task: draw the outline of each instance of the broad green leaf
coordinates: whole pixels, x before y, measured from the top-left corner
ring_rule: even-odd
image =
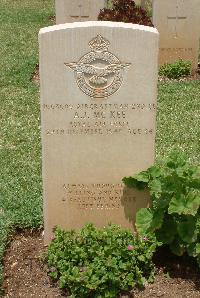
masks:
[[[200,257],[200,243],[193,243],[191,244],[187,247],[187,249],[188,255],[193,257],[197,257],[199,255]]]
[[[197,243],[196,246],[196,253],[199,254],[200,254],[200,243]]]
[[[184,242],[191,243],[195,241],[196,241],[197,237],[196,228],[196,221],[194,217],[188,217],[186,220],[177,224],[177,230],[180,237]]]
[[[170,199],[167,195],[163,195],[158,199],[153,199],[153,207],[156,209],[162,210],[163,214],[165,212],[167,212],[170,200]]]
[[[170,248],[172,252],[173,253],[178,256],[182,256],[184,253],[186,249],[185,246],[176,239],[177,240],[173,241],[170,245]]]
[[[153,166],[149,168],[148,171],[151,176],[151,177],[156,178],[160,177],[161,175],[161,170],[157,167],[159,166]]]
[[[150,190],[150,194],[156,196],[154,197],[159,198],[162,191],[162,187],[161,182],[159,179],[155,179],[151,181],[150,180],[148,187],[149,185]]]
[[[196,251],[196,244],[194,243],[192,243],[187,246],[187,251],[188,255],[192,257],[196,257],[197,256]]]
[[[167,244],[171,243],[174,239],[175,236],[177,232],[176,226],[176,222],[170,217],[171,218],[166,218],[164,222],[163,223],[162,227],[157,231],[156,230],[156,235],[158,240],[165,244]]]
[[[164,214],[163,210],[157,210],[153,212],[153,216],[151,225],[150,229],[152,232],[158,229],[162,226],[164,215]]]
[[[138,174],[134,175],[134,177],[133,178],[140,182],[144,182],[148,183],[149,181],[149,175],[148,170],[146,171],[141,172]]]
[[[139,181],[138,182],[137,178],[133,177],[124,177],[122,180],[125,185],[130,188],[135,188],[140,190],[144,190],[147,186],[148,185],[147,182]]]
[[[196,226],[197,232],[200,236],[200,214],[197,214],[196,216],[197,220],[196,221]],[[200,213],[200,210],[199,211]]]
[[[188,184],[191,188],[195,188],[200,190],[200,178],[196,179],[191,179],[188,183]]]
[[[185,215],[191,215],[195,216],[197,212],[200,205],[200,199],[199,195],[194,192],[191,192],[186,196],[182,194],[177,194],[176,197],[174,196],[171,201],[169,205],[168,212],[169,214],[176,213],[180,215],[182,214]]]
[[[151,226],[153,217],[152,210],[149,208],[142,208],[137,212],[136,217],[136,227],[138,232],[142,235],[146,235],[148,233]]]
[[[177,174],[179,178],[185,178],[185,169],[182,167],[178,167],[176,170],[176,174]]]

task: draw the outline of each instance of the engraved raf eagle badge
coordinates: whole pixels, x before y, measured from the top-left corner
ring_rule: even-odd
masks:
[[[123,70],[128,67],[131,63],[121,63],[119,59],[115,55],[108,51],[110,44],[111,43],[100,35],[98,35],[90,41],[89,44],[91,51],[83,56],[78,62],[64,63],[65,65],[73,70],[75,74],[76,80],[78,86],[84,93],[92,98],[107,98],[118,90],[122,84],[123,80]]]

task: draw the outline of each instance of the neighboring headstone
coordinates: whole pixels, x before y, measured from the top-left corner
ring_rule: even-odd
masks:
[[[104,8],[105,4],[105,0],[55,0],[56,10],[56,24],[69,23],[73,22],[88,21],[96,21],[100,12],[100,10]]]
[[[160,65],[167,63],[172,63],[179,59],[188,60],[192,62],[193,69],[196,69],[198,64],[199,40],[200,12],[200,0],[153,0],[153,24],[158,30],[160,34],[160,55],[159,59]]]
[[[133,228],[136,209],[147,206],[149,197],[148,193],[126,189],[122,183],[122,178],[139,172],[146,169],[154,163],[156,100],[157,85],[158,31],[154,28],[125,23],[105,22],[86,22],[80,23],[67,24],[45,28],[40,30],[40,64],[43,164],[44,207],[45,227],[45,243],[49,241],[54,226],[58,225],[64,228],[81,228],[85,223],[92,222],[99,226],[103,226],[110,222],[115,223],[127,228]]]
[[[141,0],[134,0],[135,4],[137,5],[141,5]]]

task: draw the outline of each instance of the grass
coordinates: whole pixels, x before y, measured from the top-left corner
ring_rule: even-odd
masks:
[[[42,213],[41,174],[40,116],[39,107],[39,88],[31,82],[31,77],[38,59],[38,48],[37,35],[40,28],[50,24],[49,16],[54,14],[54,0],[0,0],[0,67],[1,71],[0,82],[0,118],[1,122],[0,139],[0,259],[2,259],[9,234],[13,228],[38,228],[43,224]],[[199,127],[200,111],[200,81],[172,83],[159,84],[156,151],[158,160],[168,153],[172,147],[181,147],[189,156],[193,162],[198,163],[200,148],[200,132]],[[0,280],[2,276],[0,272]]]
[[[0,117],[1,121],[0,138],[0,160],[1,164],[0,169],[0,259],[2,258],[7,238],[9,233],[13,227],[24,228],[38,228],[42,223],[41,178],[41,157],[40,134],[39,89],[30,80],[33,71],[38,60],[38,48],[37,35],[40,27],[50,24],[49,17],[53,12],[54,0],[1,0],[0,5],[0,67],[1,71],[0,82]],[[2,277],[0,272],[0,282]]]
[[[158,102],[157,125],[156,151],[157,161],[167,155],[172,148],[180,148],[185,152],[193,163],[199,164],[200,158],[200,79],[195,81],[181,82],[160,83],[158,89]]]

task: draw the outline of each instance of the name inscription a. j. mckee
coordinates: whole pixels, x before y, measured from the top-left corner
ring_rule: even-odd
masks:
[[[155,103],[146,104],[142,103],[124,104],[97,104],[43,104],[43,111],[49,113],[53,112],[60,113],[65,112],[66,114],[70,113],[70,117],[66,117],[66,123],[65,127],[54,127],[50,129],[46,129],[45,134],[49,136],[76,135],[106,135],[119,133],[121,132],[126,133],[126,132],[132,135],[151,135],[154,133],[154,129],[150,127],[141,128],[136,125],[133,127],[129,120],[131,115],[132,119],[132,113],[150,113],[155,112],[156,108]],[[68,122],[67,119],[71,119]]]

